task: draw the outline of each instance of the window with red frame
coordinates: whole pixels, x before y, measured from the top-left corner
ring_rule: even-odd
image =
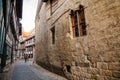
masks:
[[[74,10],[76,11],[71,10],[71,15],[70,13],[72,25],[73,36],[76,37],[82,36],[86,35],[86,25],[85,21],[84,8],[82,5],[80,5],[79,10]]]

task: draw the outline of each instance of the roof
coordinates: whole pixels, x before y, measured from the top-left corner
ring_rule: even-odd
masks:
[[[26,40],[28,40],[34,37],[35,37],[35,27],[30,33],[28,37],[26,37]]]

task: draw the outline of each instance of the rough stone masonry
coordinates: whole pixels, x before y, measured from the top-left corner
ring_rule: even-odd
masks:
[[[36,45],[35,49],[36,63],[43,67],[56,73],[66,77],[70,80],[120,80],[120,0],[51,0],[46,0],[45,2],[39,1],[36,17],[36,21],[35,19],[36,25],[35,29],[36,31],[35,35],[36,40],[35,45]],[[72,9],[73,11],[78,10],[79,6],[80,5],[84,6],[84,10],[86,29],[86,35],[84,36],[75,37],[73,36],[74,32],[72,28],[72,23],[70,15]]]

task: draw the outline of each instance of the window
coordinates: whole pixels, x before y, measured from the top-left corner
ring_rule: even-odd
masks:
[[[55,27],[53,27],[51,28],[52,36],[52,44],[55,44]]]
[[[50,0],[50,11],[51,15],[54,13],[57,8],[57,6],[58,0]]]
[[[70,13],[72,25],[73,36],[76,37],[82,36],[86,35],[86,26],[84,12],[84,7],[81,5],[80,4],[79,10],[74,10],[76,11],[71,10],[71,15]]]

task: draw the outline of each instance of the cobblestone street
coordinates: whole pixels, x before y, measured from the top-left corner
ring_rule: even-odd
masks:
[[[13,68],[11,74],[11,80],[68,80],[62,77],[52,73],[42,68],[37,66],[37,65],[34,64],[33,66],[32,61],[28,61],[26,64],[22,59],[21,61],[19,61],[13,64]]]

